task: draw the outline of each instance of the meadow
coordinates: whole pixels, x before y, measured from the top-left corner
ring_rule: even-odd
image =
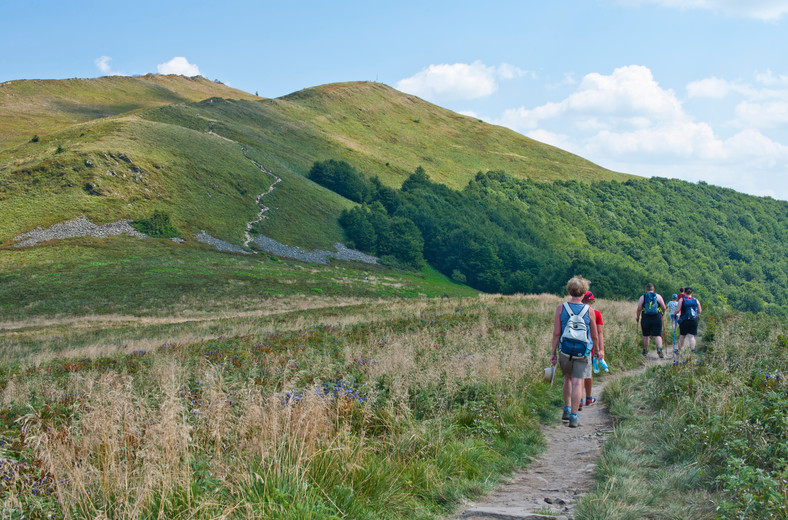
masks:
[[[443,298],[389,298],[325,307],[306,298],[274,315],[232,316],[212,322],[186,321],[173,329],[152,321],[135,323],[136,332],[147,340],[119,347],[119,339],[105,321],[75,320],[67,347],[56,354],[45,354],[47,341],[55,342],[63,324],[38,323],[39,355],[33,356],[11,347],[0,372],[2,407],[0,414],[0,497],[5,518],[436,518],[453,510],[463,498],[483,493],[514,468],[524,465],[542,447],[541,423],[559,420],[560,396],[541,377],[548,358],[555,296],[479,296]],[[598,305],[611,324],[606,331],[608,355],[620,367],[636,365],[639,354],[631,348],[631,304],[601,301]],[[16,329],[4,329],[0,338],[3,348],[15,342]]]
[[[788,514],[788,322],[784,319],[750,314],[736,315],[720,313],[707,316],[701,347],[695,357],[683,357],[671,364],[651,368],[639,376],[612,381],[606,390],[605,398],[617,424],[598,466],[596,488],[583,498],[576,511],[576,518],[616,520],[650,518],[713,519],[786,519]]]

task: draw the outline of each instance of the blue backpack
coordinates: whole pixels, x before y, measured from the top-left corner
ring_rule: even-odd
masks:
[[[650,292],[648,293],[644,293],[643,314],[650,315],[655,315],[659,314],[660,309],[657,298],[657,294],[654,292]]]
[[[699,315],[698,308],[698,302],[696,298],[690,297],[685,297],[683,300],[681,317],[679,321],[692,320],[697,320]]]

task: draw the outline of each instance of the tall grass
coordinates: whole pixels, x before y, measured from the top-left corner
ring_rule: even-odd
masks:
[[[788,386],[785,379],[788,368],[788,344],[785,321],[753,315],[740,316],[723,315],[708,317],[704,345],[699,356],[684,358],[670,365],[650,370],[641,377],[610,383],[605,396],[617,421],[615,436],[608,444],[598,471],[596,489],[578,506],[578,518],[748,518],[788,518],[788,441]]]
[[[15,364],[0,368],[2,395],[3,460],[15,465],[15,482],[0,491],[2,503],[30,515],[52,513],[70,518],[206,517],[283,518],[434,518],[451,510],[461,499],[481,493],[514,467],[524,464],[542,445],[539,422],[557,419],[558,392],[540,380],[549,356],[552,312],[559,299],[553,296],[485,296],[461,299],[397,300],[347,308],[341,312],[289,314],[289,322],[270,329],[246,319],[230,320],[220,334],[201,337],[208,330],[195,328],[190,339],[175,343],[164,338],[152,349],[103,354],[96,344],[93,357],[42,358],[37,365]],[[608,320],[608,358],[613,368],[626,361],[630,347],[625,329],[615,324],[627,304],[599,302]]]

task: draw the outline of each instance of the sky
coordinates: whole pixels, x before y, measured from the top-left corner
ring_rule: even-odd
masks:
[[[221,3],[200,1],[103,1],[3,0],[0,4],[0,82],[21,79],[88,77],[153,73],[199,75],[263,97],[277,97],[324,83],[365,80],[381,82],[451,110],[503,126],[584,157],[608,169],[644,176],[658,176],[705,182],[756,195],[788,199],[788,0],[629,0],[409,1],[388,2],[303,0],[299,2],[226,0]]]

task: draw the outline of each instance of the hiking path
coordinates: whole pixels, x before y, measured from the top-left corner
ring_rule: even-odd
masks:
[[[607,383],[618,377],[633,375],[644,371],[651,364],[672,362],[671,358],[659,359],[653,349],[646,363],[641,368],[625,372],[608,374],[603,377],[595,377],[592,393],[599,400],[592,405],[583,407],[579,414],[580,427],[570,429],[565,422],[543,426],[546,443],[546,449],[526,467],[516,472],[506,481],[489,494],[466,504],[461,512],[451,518],[466,520],[536,520],[541,519],[560,520],[571,520],[577,500],[591,489],[596,466],[606,439],[613,431],[613,422],[605,404],[599,399]],[[560,416],[562,409],[556,408],[556,417]],[[554,384],[561,385],[563,380],[557,378]]]

